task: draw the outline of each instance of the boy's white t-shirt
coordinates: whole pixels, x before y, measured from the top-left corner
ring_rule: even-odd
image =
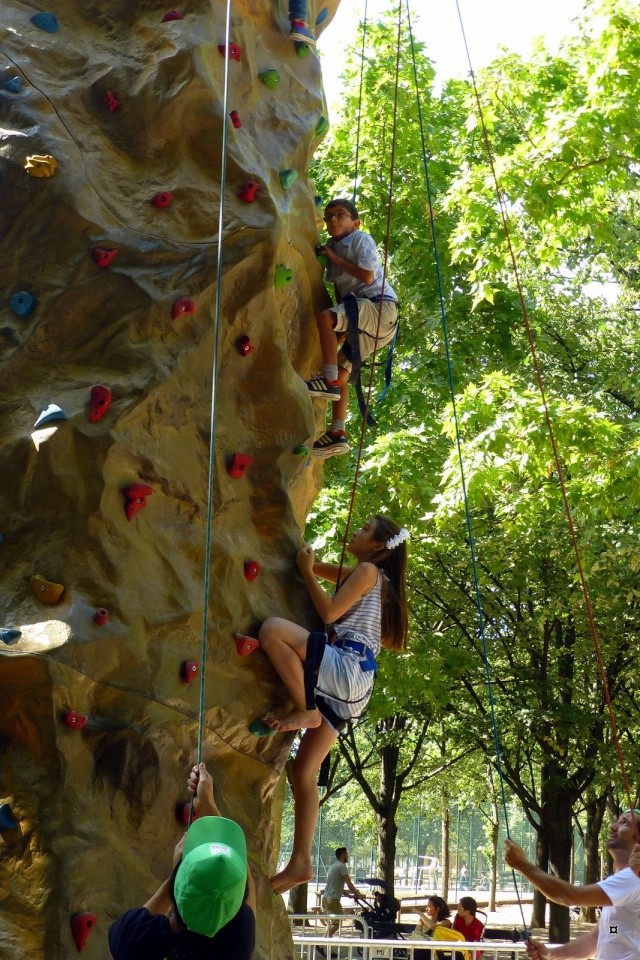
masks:
[[[599,886],[610,898],[612,905],[602,908],[599,924],[597,960],[638,960],[640,956],[640,878],[628,867],[599,882]]]
[[[329,262],[325,276],[327,280],[334,283],[342,296],[351,293],[358,298],[371,298],[383,295],[391,299],[397,300],[395,292],[387,282],[383,283],[383,268],[379,258],[375,242],[370,235],[357,229],[340,240],[330,238],[326,245],[330,247],[342,258],[366,270],[374,271],[374,281],[368,285],[347,273],[340,266]]]

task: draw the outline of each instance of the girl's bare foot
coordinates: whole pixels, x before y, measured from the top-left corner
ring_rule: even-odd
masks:
[[[309,881],[313,876],[311,861],[309,860],[294,861],[292,859],[281,872],[273,876],[270,880],[271,886],[275,893],[283,893],[295,886]]]
[[[264,723],[279,732],[294,731],[302,729],[310,729],[320,726],[322,719],[319,709],[315,708],[312,710],[294,710],[282,717],[277,718],[267,714],[263,719]],[[296,881],[299,883],[304,881]]]

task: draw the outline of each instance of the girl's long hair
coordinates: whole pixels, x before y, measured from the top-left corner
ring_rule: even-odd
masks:
[[[387,576],[388,582],[383,581],[382,600],[382,622],[381,626],[382,644],[385,648],[397,651],[406,649],[408,622],[405,579],[407,562],[407,548],[406,541],[391,550],[385,548],[371,560]],[[374,536],[376,540],[386,542],[399,533],[401,528],[386,516],[377,515],[373,518],[376,524]]]
[[[443,898],[437,895],[428,896],[427,900],[437,909],[438,913],[437,920],[442,921],[449,918],[450,914],[450,911],[446,902]]]

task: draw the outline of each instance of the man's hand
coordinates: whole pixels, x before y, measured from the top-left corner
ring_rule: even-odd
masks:
[[[522,847],[510,839],[505,840],[504,854],[507,865],[516,870],[521,870],[523,866],[529,863]]]
[[[640,876],[640,844],[636,843],[633,848],[629,860],[629,866],[637,876]]]
[[[545,943],[536,940],[528,939],[526,942],[526,951],[528,960],[550,960],[552,955]]]
[[[213,788],[213,781],[203,761],[198,765],[194,765],[190,774],[187,784],[187,789],[191,796],[195,797],[195,808],[200,815],[219,815],[214,799]]]

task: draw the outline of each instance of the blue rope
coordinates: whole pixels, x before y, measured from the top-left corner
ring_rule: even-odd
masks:
[[[356,207],[358,179],[360,146],[361,116],[363,93],[364,65],[366,36],[367,28],[367,12],[368,0],[365,0],[363,26],[360,70],[359,87],[359,97],[357,119],[356,148],[355,154],[354,175],[352,198],[352,202]]]
[[[206,679],[206,667],[208,640],[208,620],[212,535],[214,479],[215,475],[216,404],[221,306],[221,292],[223,257],[223,236],[227,157],[229,91],[229,59],[228,52],[230,41],[231,0],[227,0],[225,32],[225,57],[223,103],[223,127],[221,151],[220,198],[218,225],[218,240],[214,318],[214,334],[212,358],[212,383],[211,392],[209,460],[204,581],[203,622],[202,630],[198,719],[197,762],[202,760]]]
[[[510,838],[509,822],[502,762],[502,753],[496,715],[492,676],[485,630],[485,620],[477,566],[476,554],[464,467],[449,338],[435,222],[433,211],[431,185],[418,78],[414,42],[409,5],[409,0],[406,0],[407,13],[422,151],[422,157],[429,210],[443,336],[447,368],[447,373],[453,413],[466,523],[478,620],[478,627],[482,644],[482,651],[491,717],[497,770],[499,775],[501,800],[504,813],[506,836]],[[515,871],[511,871],[526,936],[527,928]]]

